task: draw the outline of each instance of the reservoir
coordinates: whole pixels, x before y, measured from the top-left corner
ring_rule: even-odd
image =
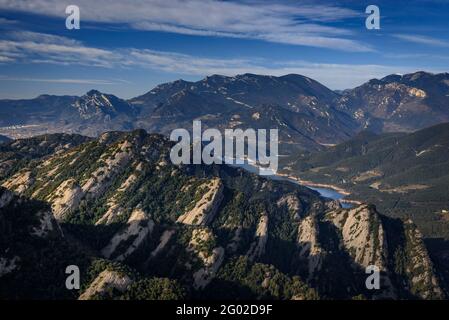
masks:
[[[329,188],[316,187],[306,186],[301,184],[297,181],[286,176],[274,175],[262,176],[272,180],[281,181],[287,181],[301,186],[306,187],[319,193],[322,197],[331,199],[339,201],[343,209],[344,208],[352,208],[353,204],[340,201],[345,197],[345,195],[333,189]],[[258,174],[259,170],[256,166],[246,163],[244,164],[235,164],[230,166],[238,167],[242,168],[252,173]]]

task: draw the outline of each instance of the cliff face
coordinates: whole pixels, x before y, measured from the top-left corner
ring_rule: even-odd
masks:
[[[347,299],[362,295],[367,298],[439,298],[443,296],[419,232],[410,224],[390,220],[379,214],[373,206],[363,205],[347,210],[332,202],[327,202],[311,190],[285,182],[271,181],[228,166],[173,166],[168,157],[171,144],[160,136],[137,131],[129,133],[108,133],[95,140],[26,163],[3,179],[0,197],[0,277],[5,284],[0,291],[1,296],[11,296],[13,288],[19,288],[15,297],[52,297],[44,288],[54,286],[53,292],[65,292],[64,271],[67,265],[78,265],[83,275],[82,290],[61,297],[86,299],[107,298],[179,297],[202,298],[224,297],[231,292],[237,293],[232,298],[306,299],[319,297]],[[38,289],[24,289],[29,277],[22,273],[39,260],[50,264],[56,259],[58,263],[39,271]],[[381,290],[367,290],[365,267],[376,265],[381,271]],[[48,250],[52,250],[53,259],[47,258]],[[162,287],[168,295],[161,294]]]
[[[117,290],[123,292],[127,290],[132,282],[132,281],[126,274],[122,274],[116,271],[104,270],[97,276],[86,290],[80,295],[79,300],[92,300],[98,298],[107,293],[108,290]]]
[[[219,205],[223,197],[223,186],[219,178],[215,178],[199,186],[195,193],[197,197],[198,194],[199,201],[196,201],[193,208],[187,212],[178,217],[177,222],[178,222],[190,225],[205,225],[213,219],[214,215],[217,211]]]
[[[407,220],[404,226],[405,230],[405,237],[406,241],[405,245],[406,255],[406,261],[405,274],[408,279],[410,289],[413,295],[425,299],[435,299],[444,297],[439,281],[435,275],[433,264],[429,257],[423,241],[421,232],[416,227],[411,220]]]

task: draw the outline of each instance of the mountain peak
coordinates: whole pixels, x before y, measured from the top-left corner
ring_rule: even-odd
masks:
[[[213,74],[209,76],[207,76],[203,79],[205,80],[210,79],[222,79],[229,78],[228,76],[217,74]]]
[[[435,75],[434,73],[423,71],[419,71],[412,73],[411,73],[407,75],[415,76],[417,77],[426,75],[431,76]]]
[[[95,117],[99,117],[101,118],[105,116],[114,117],[123,114],[132,114],[133,110],[129,103],[111,94],[106,94],[94,89],[92,89],[82,96],[77,98],[71,105],[76,108],[78,112],[83,119],[91,119]]]
[[[93,89],[92,89],[85,94],[88,96],[101,95],[102,93],[100,91]]]
[[[306,79],[304,78],[311,79],[307,77],[306,76],[294,73],[291,73],[284,75],[279,78],[299,78]]]

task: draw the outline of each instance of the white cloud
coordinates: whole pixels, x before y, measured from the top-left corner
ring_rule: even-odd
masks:
[[[103,85],[114,85],[124,83],[129,83],[128,81],[122,80],[115,80],[117,79],[112,80],[92,79],[78,79],[60,78],[56,79],[44,78],[38,78],[18,77],[0,76],[0,81],[8,81],[31,82],[55,83],[70,84],[80,84]]]
[[[14,60],[13,58],[5,56],[1,56],[0,54],[0,63],[11,62],[15,61]]]
[[[448,60],[449,56],[447,56],[439,54],[419,53],[386,53],[382,55],[387,58],[394,59],[422,59],[420,60],[424,59],[431,60],[429,59]]]
[[[9,26],[16,25],[18,22],[15,20],[8,19],[1,17],[0,18],[0,26]]]
[[[231,76],[244,73],[252,73],[278,76],[291,73],[301,74],[317,80],[334,89],[342,89],[356,86],[372,78],[379,78],[392,73],[406,73],[415,71],[414,68],[365,64],[358,65],[346,64],[314,63],[301,60],[280,61],[276,62],[260,59],[249,58],[231,59],[210,58],[172,52],[165,52],[146,49],[126,48],[110,50],[85,46],[83,43],[63,37],[38,33],[18,32],[6,40],[0,40],[0,47],[1,57],[10,61],[33,63],[46,63],[68,65],[84,65],[108,68],[121,68],[125,69],[134,68],[162,71],[177,75],[192,77],[202,77],[213,74],[219,74]],[[62,79],[58,81],[64,81],[76,83],[76,79]],[[50,82],[55,80],[38,79],[39,81]]]
[[[0,40],[0,51],[2,55],[10,59],[10,61],[33,62],[44,62],[59,64],[80,64],[107,67],[112,65],[117,56],[111,51],[90,47],[84,46],[81,42],[64,37],[27,31],[16,31],[8,34],[6,39]]]
[[[351,38],[353,33],[345,29],[326,25],[326,23],[362,16],[358,12],[332,5],[309,5],[292,2],[285,4],[272,4],[260,1],[255,4],[208,0],[136,0],[132,2],[103,0],[79,0],[75,3],[80,7],[81,17],[81,28],[83,21],[126,24],[135,29],[159,31],[202,36],[212,36],[254,39],[272,42],[334,49],[338,50],[360,52],[373,51],[369,46]],[[64,9],[67,4],[58,0],[18,0],[14,1],[0,0],[0,9],[17,10],[51,16],[64,17]]]
[[[435,38],[419,35],[399,34],[392,35],[399,39],[414,43],[433,46],[444,47],[449,47],[449,42],[445,41]]]

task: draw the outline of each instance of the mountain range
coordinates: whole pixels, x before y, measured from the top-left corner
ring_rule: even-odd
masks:
[[[336,102],[336,108],[345,112],[350,115],[360,124],[361,128],[367,128],[376,132],[385,132],[412,131],[449,121],[449,73],[431,74],[423,71],[404,75],[390,75],[379,80],[374,79],[354,89],[344,91],[341,96]]]
[[[375,132],[412,131],[449,120],[449,73],[435,74],[417,72],[403,76],[391,75],[379,80],[372,80],[356,88],[337,93],[309,78],[292,74],[279,77],[247,74],[230,77],[214,75],[196,82],[191,82],[180,80],[160,85],[143,95],[126,101],[115,96],[92,90],[80,97],[43,95],[30,100],[0,100],[0,134],[14,138],[28,137],[40,134],[61,132],[74,133],[95,137],[105,131],[118,130],[125,131],[142,128],[148,131],[166,134],[175,128],[191,128],[193,119],[202,120],[204,127],[225,128],[279,128],[281,152],[289,154],[293,150],[324,150],[323,146],[343,142],[362,130],[367,128]]]

